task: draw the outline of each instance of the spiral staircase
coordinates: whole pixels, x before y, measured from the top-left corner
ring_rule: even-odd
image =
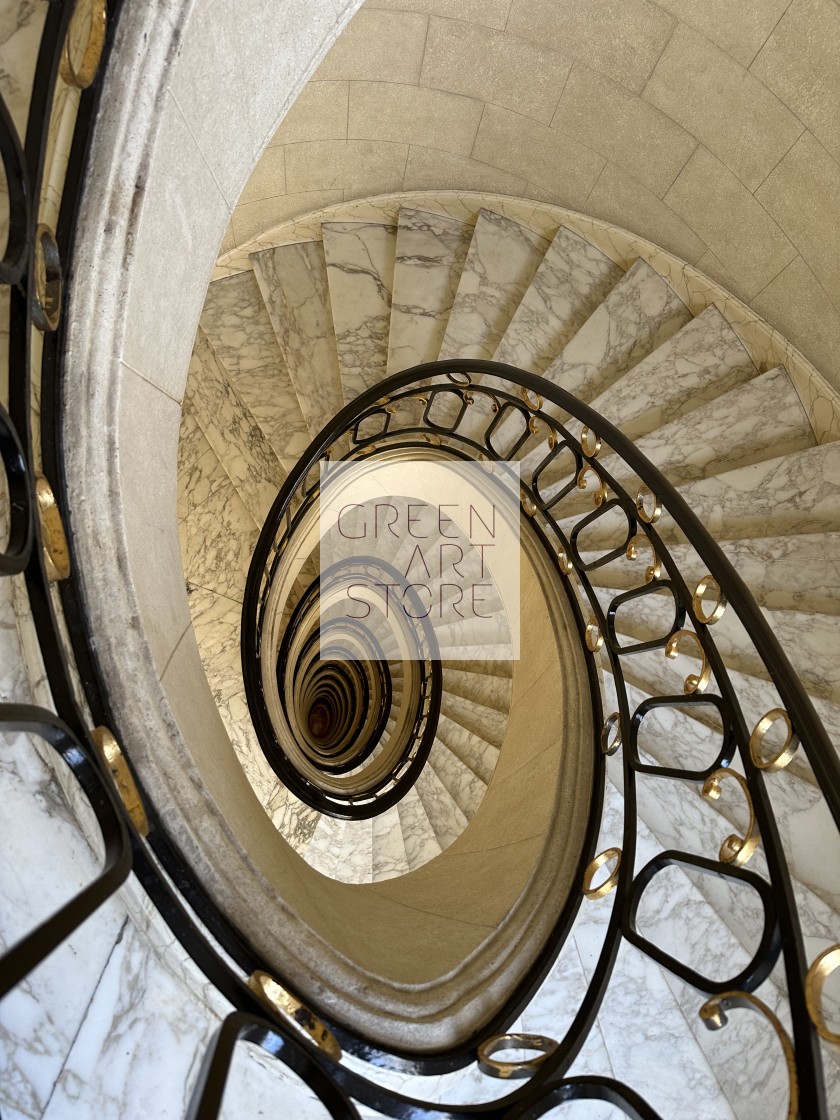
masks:
[[[344,900],[348,923],[371,916],[353,900],[396,901],[415,921],[354,931],[384,953],[398,940],[437,963],[429,918],[449,907],[485,954],[474,1022],[457,1022],[448,1044],[434,1045],[424,1015],[369,1029],[346,1012],[377,1001],[377,989],[332,990],[328,968],[317,999],[289,967],[279,917],[273,969],[249,940],[246,917],[217,906],[169,835],[173,822],[148,793],[142,750],[125,752],[105,726],[96,643],[72,580],[60,451],[61,261],[70,251],[72,227],[57,211],[66,167],[49,144],[15,148],[2,121],[12,230],[3,263],[3,314],[12,342],[0,442],[5,471],[0,637],[8,671],[3,683],[3,999],[0,1009],[3,1120],[100,1116],[251,1116],[536,1117],[746,1120],[840,1116],[837,965],[840,852],[835,748],[839,738],[840,447],[812,406],[808,377],[837,415],[837,397],[778,336],[695,271],[618,228],[529,201],[443,192],[352,201],[289,223],[220,263],[201,314],[184,401],[177,463],[179,534],[193,630],[206,676],[240,766],[271,825],[301,859],[290,876],[317,909]],[[423,767],[384,811],[328,811],[303,783],[295,793],[270,763],[271,725],[261,707],[278,665],[259,666],[261,623],[285,555],[277,541],[314,491],[309,469],[328,457],[444,456],[471,445],[474,459],[516,460],[524,472],[520,658],[443,657],[437,702],[414,723],[404,715],[419,678],[393,647],[381,659],[388,701],[360,763],[383,758],[398,735],[428,731]],[[83,99],[95,22],[80,64],[64,67],[56,133],[96,104]],[[300,561],[277,616],[290,626],[305,614],[319,574],[314,554]],[[45,20],[41,50],[55,83],[71,10],[56,3]],[[390,442],[389,426],[417,401],[425,408],[406,445]],[[319,743],[323,689],[299,723]],[[516,908],[531,888],[543,900],[530,927]],[[455,623],[446,649],[475,646],[475,632]],[[20,200],[46,170],[40,213]],[[382,435],[360,436],[362,424],[384,416]],[[712,569],[707,539],[733,567]],[[307,680],[323,680],[318,660],[307,652]],[[380,559],[404,571],[404,545]],[[771,640],[775,635],[801,683],[802,693]],[[70,153],[68,183],[81,172]]]

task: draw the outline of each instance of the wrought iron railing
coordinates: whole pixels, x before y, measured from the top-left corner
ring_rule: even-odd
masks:
[[[755,993],[780,953],[784,964],[792,1032],[769,1015],[791,1070],[791,1115],[828,1120],[819,1051],[819,1037],[836,1043],[821,1007],[822,987],[840,952],[836,947],[810,962],[770,795],[799,744],[835,822],[840,823],[840,772],[834,751],[802,687],[745,585],[678,493],[604,419],[554,386],[510,368],[464,361],[401,373],[347,407],[310,449],[278,498],[273,517],[286,508],[308,470],[339,437],[372,415],[382,424],[378,437],[354,440],[356,452],[376,454],[376,444],[411,446],[415,439],[457,455],[519,456],[543,443],[556,462],[551,495],[532,472],[524,487],[523,507],[569,589],[589,658],[602,750],[595,777],[603,783],[605,757],[622,750],[626,820],[618,856],[594,852],[597,829],[591,826],[580,896],[571,901],[526,981],[475,1038],[454,1051],[421,1058],[386,1052],[340,1024],[320,1020],[262,969],[259,957],[213,905],[172,843],[123,753],[96,660],[75,575],[73,539],[64,540],[62,458],[67,434],[60,425],[64,334],[61,314],[72,277],[73,241],[92,128],[121,1],[94,2],[82,55],[66,54],[74,3],[47,4],[25,135],[18,138],[7,106],[0,101],[0,147],[9,195],[10,225],[0,278],[9,295],[9,408],[0,408],[0,447],[9,493],[9,535],[0,563],[3,579],[23,575],[54,708],[0,704],[0,730],[37,736],[68,764],[99,825],[105,855],[98,879],[4,954],[0,963],[0,996],[11,990],[133,874],[185,951],[234,1008],[209,1048],[191,1097],[190,1117],[217,1117],[235,1046],[250,1040],[301,1076],[332,1117],[357,1117],[356,1101],[393,1117],[534,1117],[567,1100],[598,1099],[616,1104],[627,1116],[656,1120],[656,1113],[634,1090],[612,1079],[566,1076],[598,1014],[623,938],[633,942],[708,997],[697,1009],[710,1026],[721,1026],[730,1006],[768,1010]],[[723,730],[718,758],[703,770],[653,769],[665,778],[714,786],[739,767],[756,828],[725,842],[718,860],[669,851],[635,875],[636,774],[653,771],[638,749],[638,731],[652,703],[698,703],[701,696],[713,703]],[[633,915],[646,885],[667,862],[688,865],[753,886],[764,902],[764,936],[748,968],[735,978],[691,975],[639,934]],[[665,592],[674,599],[674,627],[641,645],[673,654],[691,642],[702,668],[686,679],[686,693],[633,707],[624,684],[624,665],[634,652],[621,643],[615,620],[625,598],[615,597],[605,608],[590,575],[619,555],[617,545],[592,558],[581,535],[612,510],[626,519],[624,555],[645,558],[637,595]],[[519,1067],[496,1057],[504,1032],[546,975],[570,927],[584,891],[594,898],[614,896],[604,947],[571,1027],[556,1044],[540,1039],[541,1060]],[[527,1082],[496,1101],[471,1105],[430,1104],[387,1089],[339,1061],[341,1047],[382,1066],[430,1072],[456,1069],[476,1060],[495,1075],[527,1074]],[[751,728],[714,639],[714,616],[725,601],[741,620],[779,694],[782,717],[771,713]],[[56,93],[62,82],[80,87],[73,138],[55,231],[44,222],[42,194]],[[660,530],[668,516],[702,559],[709,574],[704,590],[687,584]],[[609,445],[647,489],[632,494],[598,464],[598,439]],[[553,510],[582,487],[596,498],[596,509],[561,525]],[[605,656],[617,686],[617,712],[605,711],[598,689],[598,656]],[[452,428],[481,414],[483,402],[491,438],[459,437]],[[254,647],[259,599],[252,583],[246,608],[245,646]],[[769,758],[761,744],[780,721],[791,729],[786,742]],[[744,869],[759,834],[767,875]],[[521,421],[528,428],[501,449],[501,427]],[[275,540],[273,529],[262,536],[257,561],[264,569]],[[423,399],[420,415],[401,423],[399,403]],[[606,880],[595,882],[599,865],[617,863]],[[220,942],[235,964],[219,956],[205,930]],[[565,421],[567,414],[588,428],[584,434]],[[573,467],[564,473],[558,460],[562,451]],[[42,333],[43,347],[32,347],[35,331]]]

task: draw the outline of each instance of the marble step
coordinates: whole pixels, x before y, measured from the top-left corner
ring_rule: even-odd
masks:
[[[267,811],[274,825],[288,843],[301,854],[305,853],[313,839],[315,832],[322,817],[321,813],[301,801],[283,785],[278,782],[276,790],[266,806]],[[259,749],[255,743],[251,749]]]
[[[571,229],[562,226],[553,239],[496,349],[493,359],[540,375],[591,315],[623,275],[623,270],[597,248]]]
[[[472,675],[501,677],[511,679],[513,675],[514,662],[507,660],[499,660],[451,661],[443,659],[441,663],[444,670],[453,670],[460,673],[467,673]]]
[[[251,260],[262,297],[276,334],[310,437],[314,438],[343,406],[344,400],[338,361],[324,247],[321,242],[309,241],[284,245],[252,255]]]
[[[452,692],[445,686],[441,704],[441,712],[453,721],[477,735],[487,742],[498,748],[502,746],[507,726],[507,712]]]
[[[287,473],[291,471],[310,441],[308,429],[253,272],[248,271],[215,281],[209,287],[200,321],[201,327],[240,398],[259,424]]]
[[[720,548],[747,584],[758,604],[771,609],[840,615],[840,533],[816,533],[740,540],[736,539],[719,541]],[[638,586],[644,566],[641,561],[631,562],[623,557],[589,573],[593,585],[613,586],[625,590]],[[689,584],[694,588],[708,568],[689,545],[673,544],[671,552]],[[591,563],[597,556],[592,551],[581,554],[585,563]]]
[[[336,870],[343,844],[344,829],[347,822],[325,815],[321,815],[316,828],[308,845],[303,853],[307,863],[316,870],[330,877],[335,877]]]
[[[405,874],[409,870],[398,807],[393,807],[372,820],[372,881],[377,882]]]
[[[473,232],[472,226],[455,218],[402,207],[398,218],[392,304],[390,322],[387,369],[389,375],[419,364],[437,360]]]
[[[512,694],[512,678],[454,668],[443,667],[443,686],[448,696],[463,698],[505,714],[509,711]]]
[[[438,737],[448,750],[453,754],[486,785],[490,783],[499,755],[499,748],[483,739],[482,737],[441,712],[437,732]]]
[[[365,820],[349,820],[345,823],[338,860],[333,875],[338,880],[347,883],[366,883],[372,881],[374,860],[373,847],[373,819]]]
[[[383,379],[387,372],[388,342],[394,273],[397,226],[374,222],[329,222],[322,225],[323,241],[339,366],[345,401],[349,402],[360,393]]]
[[[806,413],[784,367],[776,367],[636,440],[636,447],[672,484],[677,486],[783,455],[788,455],[815,446],[815,437]],[[638,490],[640,482],[620,457],[603,448],[599,460],[605,473],[610,475],[633,496]],[[566,498],[563,505],[564,514],[591,507],[591,499],[581,491]],[[567,476],[540,490],[547,497],[559,492],[570,480]]]
[[[439,359],[458,358],[491,359],[523,296],[532,280],[549,245],[547,240],[521,224],[494,212],[482,209],[475,227],[439,354]]]
[[[461,780],[464,768],[437,740],[433,743],[428,764],[424,768],[414,787],[421,801],[435,838],[441,850],[445,850],[461,835],[481,798],[486,787],[482,787],[480,791],[471,791],[467,780]],[[471,811],[468,815],[464,806],[471,807]],[[475,776],[467,772],[475,783]]]
[[[411,871],[422,866],[441,852],[441,847],[435,836],[431,823],[416,788],[412,788],[397,805],[401,826],[407,864]]]
[[[592,407],[621,429],[626,436],[634,441],[709,402],[755,376],[758,371],[733,328],[715,306],[710,305],[591,401]]]
[[[691,313],[668,283],[644,261],[640,259],[630,268],[545,371],[546,378],[587,403],[599,396],[626,372],[666,342],[691,319]]]
[[[258,525],[262,525],[287,473],[259,423],[244,403],[216,355],[203,330],[199,328],[189,370],[184,402],[184,411],[192,416],[212,448],[242,501]],[[192,443],[188,441],[181,454],[188,455]]]

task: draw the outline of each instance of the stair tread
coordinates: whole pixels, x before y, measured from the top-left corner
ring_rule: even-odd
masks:
[[[337,863],[333,875],[337,880],[347,883],[366,883],[371,881],[373,872],[373,820],[347,820],[342,836],[342,842]]]
[[[492,357],[521,299],[532,280],[549,244],[545,238],[517,222],[488,210],[482,209],[476,224],[439,354],[440,359],[461,358],[488,359]]]
[[[372,222],[327,222],[322,227],[330,297],[344,398],[348,402],[386,377],[389,329],[394,272],[397,226]]]
[[[251,255],[251,259],[263,299],[284,356],[285,361],[310,437],[314,438],[344,405],[330,298],[324,249],[322,242],[309,241],[293,243]]]
[[[448,694],[461,697],[499,712],[506,714],[509,710],[512,693],[512,678],[486,674],[443,666],[443,679],[444,689]]]
[[[409,870],[398,809],[395,806],[373,819],[372,830],[372,881],[379,882],[405,873]]]
[[[732,326],[714,305],[710,305],[605,390],[592,400],[592,406],[624,432],[630,439],[635,439],[710,401],[756,375],[758,371]]]
[[[561,227],[552,241],[497,347],[494,360],[536,373],[542,373],[620,279],[624,271],[595,246],[567,227]]]
[[[507,711],[460,695],[444,688],[440,711],[451,720],[475,734],[491,745],[500,748],[503,742],[507,724]]]
[[[486,785],[490,783],[499,755],[499,749],[474,732],[451,719],[442,712],[439,719],[437,733],[440,740],[450,751]]]
[[[390,375],[415,365],[436,360],[439,353],[472,235],[472,226],[466,222],[447,216],[402,207],[398,220],[387,370]]]
[[[343,841],[344,826],[348,822],[322,814],[311,839],[303,854],[307,863],[315,869],[328,876],[333,877],[335,873],[339,858]]]
[[[441,850],[446,850],[461,834],[467,825],[469,817],[462,807],[462,802],[472,804],[470,790],[461,788],[450,772],[455,768],[441,760],[437,741],[432,748],[428,764],[418,778],[415,787]],[[480,794],[475,796],[480,800]]]
[[[262,428],[284,469],[290,472],[310,441],[308,430],[253,272],[248,271],[213,282],[209,287],[200,321],[202,328],[240,397]]]
[[[691,317],[691,313],[671,286],[640,257],[625,274],[545,371],[546,378],[584,401],[589,401],[601,394],[623,374],[672,337]]]
[[[413,871],[438,855],[442,850],[437,840],[425,809],[416,788],[412,788],[398,804],[398,809],[406,857],[409,869]]]

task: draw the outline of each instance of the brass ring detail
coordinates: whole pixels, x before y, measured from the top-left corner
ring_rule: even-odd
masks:
[[[796,1120],[799,1114],[799,1102],[798,1083],[794,1050],[786,1031],[777,1017],[762,1001],[752,994],[744,991],[728,991],[712,997],[700,1007],[699,1016],[708,1030],[719,1030],[729,1022],[726,1012],[734,1008],[739,1008],[754,1011],[764,1016],[773,1028],[782,1046],[787,1067],[789,1083],[789,1099],[787,1120]]]
[[[564,575],[570,575],[574,569],[574,567],[565,549],[561,545],[557,550],[557,561],[560,572]]]
[[[55,331],[60,321],[62,294],[62,272],[59,252],[53,231],[47,225],[41,224],[36,229],[34,252],[34,290],[30,305],[30,315],[35,326],[42,332]]]
[[[523,509],[527,516],[532,517],[536,514],[537,508],[536,503],[532,497],[523,491],[521,494],[521,502]]]
[[[596,620],[591,618],[586,624],[585,633],[585,642],[588,650],[593,653],[598,652],[603,645],[604,637]]]
[[[692,598],[692,604],[695,615],[700,622],[706,625],[712,625],[721,619],[727,605],[727,601],[714,577],[706,574],[697,585]],[[708,590],[716,591],[716,602],[711,612],[707,613],[704,608],[703,599]]]
[[[580,442],[583,453],[592,458],[597,457],[602,447],[602,442],[599,436],[587,426],[584,426],[581,431]],[[589,442],[590,435],[594,438],[594,447],[590,449]]]
[[[684,693],[689,694],[703,692],[708,685],[711,678],[711,668],[699,639],[693,631],[682,629],[672,634],[665,647],[665,655],[671,659],[676,659],[680,652],[686,653],[679,648],[681,642],[688,639],[697,646],[697,654],[703,663],[699,674],[689,674],[684,680]]]
[[[65,579],[70,575],[71,567],[69,550],[61,516],[50,484],[43,475],[37,475],[35,482],[35,490],[44,562],[48,578],[53,582]]]
[[[449,381],[459,387],[464,388],[469,387],[472,383],[472,378],[467,372],[448,372],[446,375]]]
[[[107,27],[107,11],[106,0],[90,0],[90,24],[86,44],[78,70],[74,65],[71,42],[82,5],[78,3],[70,22],[61,55],[59,67],[59,75],[67,85],[83,90],[89,87],[93,82],[97,72],[105,43]]]
[[[618,882],[622,853],[620,848],[608,848],[592,859],[585,870],[583,881],[583,895],[588,899],[598,899],[606,896],[614,890]],[[590,885],[597,871],[612,859],[616,859],[616,863],[611,873],[600,886],[594,888]]]
[[[514,1079],[528,1077],[558,1048],[558,1042],[546,1036],[521,1033],[509,1033],[493,1036],[481,1043],[477,1049],[477,1063],[482,1072],[489,1076],[504,1079]],[[533,1058],[516,1061],[494,1060],[493,1055],[499,1051],[512,1048],[535,1050],[543,1052]]]
[[[607,498],[608,494],[608,489],[598,473],[591,466],[585,465],[579,472],[577,478],[577,487],[581,490],[588,490],[586,475],[590,472],[597,482],[597,488],[592,495],[595,507],[600,507]]]
[[[652,543],[644,533],[639,533],[632,537],[627,546],[625,554],[628,560],[634,561],[638,558],[640,548],[646,547],[650,553],[651,561],[645,571],[645,580],[648,584],[661,575],[661,564]]]
[[[424,433],[424,440],[429,444],[433,446],[441,446],[442,442],[441,437],[435,433]]]
[[[532,411],[537,411],[542,408],[543,402],[543,398],[540,394],[525,387],[521,388],[521,397],[528,408]]]
[[[143,837],[147,837],[149,830],[148,819],[136,784],[116,739],[110,730],[104,726],[98,726],[90,732],[92,740],[111,775],[126,811],[136,830]]]
[[[261,970],[255,970],[248,979],[248,987],[268,1009],[276,1013],[292,1024],[330,1058],[340,1062],[342,1055],[340,1045],[330,1030],[314,1015],[312,1011],[291,994],[267,973]]]
[[[602,751],[604,755],[611,756],[615,754],[622,745],[622,741],[620,729],[620,714],[614,711],[606,720],[602,729],[600,738]],[[610,735],[615,729],[617,733],[614,740],[610,741]]]
[[[647,524],[653,524],[659,519],[662,509],[660,501],[647,485],[643,484],[637,494],[636,504],[636,508],[639,518]],[[647,497],[653,497],[653,511],[648,514],[645,504]]]
[[[709,801],[717,801],[721,794],[723,781],[728,777],[739,784],[746,800],[749,813],[749,823],[746,836],[742,838],[736,834],[729,835],[720,846],[719,861],[736,866],[742,866],[747,863],[757,848],[759,836],[756,826],[754,807],[746,780],[741,774],[728,768],[719,768],[708,776],[702,788],[701,795]]]
[[[758,722],[752,732],[749,742],[750,755],[754,765],[765,772],[773,772],[787,768],[799,745],[799,737],[794,734],[790,718],[784,709],[775,708],[768,711]],[[766,759],[762,750],[764,740],[771,727],[780,719],[784,722],[787,730],[785,741],[782,746],[772,758]]]
[[[810,1017],[820,1037],[831,1044],[840,1045],[840,1033],[833,1031],[827,1026],[822,1008],[822,994],[827,979],[840,965],[840,943],[823,951],[812,963],[806,976],[805,989],[806,1006]]]

